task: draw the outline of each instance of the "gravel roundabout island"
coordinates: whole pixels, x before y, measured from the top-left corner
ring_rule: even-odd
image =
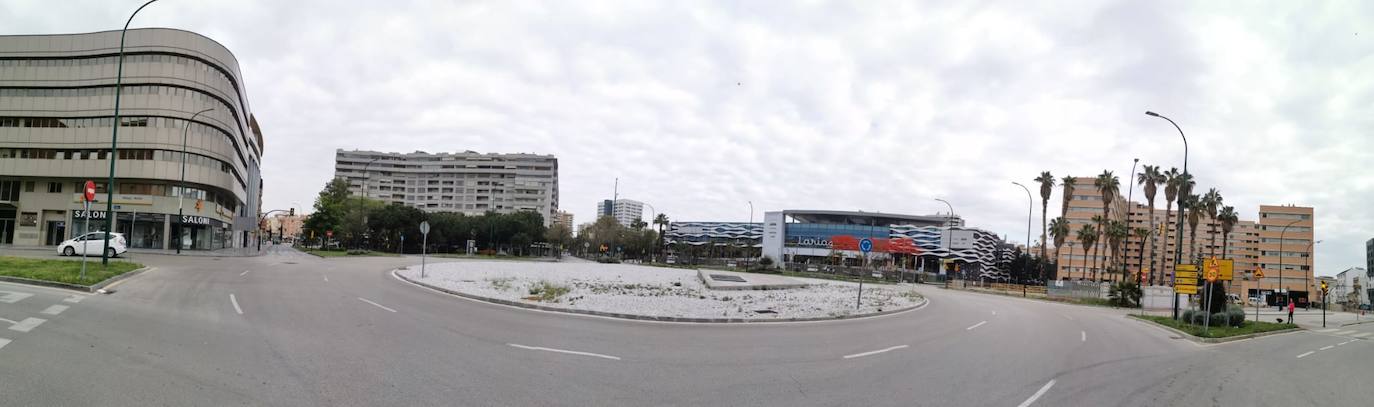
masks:
[[[856,309],[855,302],[858,285],[850,282],[797,278],[809,285],[803,288],[767,290],[711,290],[701,281],[696,270],[689,269],[581,262],[462,261],[427,265],[425,278],[420,278],[419,265],[397,270],[399,276],[410,281],[471,297],[528,305],[540,308],[585,313],[620,314],[662,319],[755,321],[845,318],[904,310],[923,304],[925,300],[909,285],[863,284],[862,305]]]

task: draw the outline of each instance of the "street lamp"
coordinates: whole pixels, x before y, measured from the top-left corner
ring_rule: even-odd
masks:
[[[1028,198],[1028,210],[1027,227],[1026,250],[1029,258],[1029,254],[1031,250],[1031,244],[1030,239],[1032,223],[1033,209],[1033,199],[1029,189],[1024,185],[1018,182],[1013,181],[1012,184],[1019,186],[1025,190]],[[1024,274],[1022,280],[1024,284]],[[1028,263],[1026,267],[1030,267]]]
[[[181,158],[181,169],[180,190],[178,196],[178,231],[176,253],[180,255],[183,243],[181,235],[185,234],[183,213],[184,199],[186,192],[185,184],[187,153],[187,138],[189,126],[195,119],[198,115],[214,110],[212,109],[205,109],[195,113],[186,121],[183,131],[183,148]]]
[[[1133,194],[1136,175],[1136,168],[1140,159],[1134,157],[1132,170],[1127,178],[1128,196],[1126,202],[1126,224],[1129,237],[1131,228],[1131,217],[1133,206]],[[1129,244],[1122,248],[1122,252],[1123,281],[1125,281],[1126,268],[1125,263],[1125,255],[1128,250]],[[1143,246],[1144,240],[1142,237],[1141,244],[1141,254],[1143,257]],[[1138,267],[1143,267],[1143,262]],[[1139,277],[1137,277],[1138,283],[1140,282]]]
[[[652,205],[647,203],[643,203],[643,205],[649,208],[651,212],[650,223],[651,225],[655,225],[656,217],[656,209]],[[651,263],[653,263],[657,254],[658,249],[657,245],[659,244],[655,243],[655,251],[651,257]],[[657,240],[662,240],[661,232],[660,232]],[[571,227],[571,225],[568,226]]]
[[[381,159],[383,157],[377,157],[370,160],[365,164],[363,170],[364,174],[364,179],[362,182],[362,188],[361,195],[364,199],[368,197],[368,180],[370,180],[370,173],[368,170],[371,164]]]
[[[1181,260],[1183,219],[1183,212],[1185,208],[1185,194],[1180,193],[1177,197],[1180,216],[1178,218],[1176,226],[1175,267],[1175,271],[1173,275],[1173,280],[1177,279],[1177,265],[1181,264]],[[1184,154],[1183,175],[1185,180],[1189,179],[1188,166],[1188,146],[1186,136],[1179,126],[1174,121],[1167,117],[1151,111],[1148,111],[1144,114],[1164,119],[1173,125],[1179,133],[1184,143]],[[1173,319],[1177,320],[1179,316],[1179,311],[1178,296],[1176,292],[1173,295]]]
[[[1280,237],[1279,263],[1278,268],[1278,277],[1279,279],[1277,288],[1284,291],[1284,300],[1283,305],[1286,305],[1291,299],[1288,291],[1283,289],[1282,282],[1283,264],[1285,237],[1287,229],[1294,224],[1303,220],[1301,219],[1295,219],[1282,227]]]
[[[1317,244],[1322,243],[1322,240],[1316,240],[1309,243],[1306,250],[1307,257],[1305,259],[1305,266],[1307,269],[1304,273],[1304,283],[1308,288],[1312,287],[1310,280],[1306,277],[1311,274],[1311,266],[1310,261],[1314,245]],[[1309,302],[1308,309],[1310,309],[1310,294],[1309,297]],[[1323,293],[1323,301],[1325,301],[1325,293]]]
[[[110,234],[114,229],[114,222],[116,217],[113,211],[113,195],[115,188],[115,173],[117,153],[118,130],[120,126],[120,119],[119,112],[122,83],[122,68],[124,60],[124,53],[125,37],[129,25],[138,12],[156,0],[149,0],[131,14],[121,32],[114,99],[113,124],[111,147],[109,158],[109,172],[107,186],[106,210],[107,222],[102,252],[102,265],[108,267],[109,255]]]
[[[747,202],[750,208],[749,217],[749,221],[748,225],[746,229],[747,232],[752,232],[753,225],[753,221],[754,207],[751,200]],[[752,250],[747,250],[746,251],[750,257],[746,259],[746,270],[752,263]],[[752,242],[750,245],[750,249],[752,249]]]

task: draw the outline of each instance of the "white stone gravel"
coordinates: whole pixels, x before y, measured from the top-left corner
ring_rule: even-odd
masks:
[[[921,297],[909,286],[864,284],[862,307],[855,309],[856,283],[816,279],[799,279],[812,284],[804,288],[760,291],[750,290],[710,290],[700,280],[695,270],[645,266],[575,262],[549,263],[513,261],[463,261],[427,265],[427,278],[419,279],[419,265],[400,270],[405,277],[432,285],[479,296],[519,301],[552,307],[655,316],[702,318],[780,319],[837,316],[907,307],[920,303]],[[551,301],[531,299],[530,287],[546,283],[569,288],[569,292]]]

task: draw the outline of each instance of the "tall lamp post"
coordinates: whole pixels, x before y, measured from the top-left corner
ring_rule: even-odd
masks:
[[[185,181],[186,173],[187,149],[187,138],[189,126],[195,119],[198,115],[214,110],[212,109],[205,109],[195,113],[186,122],[183,129],[183,147],[181,159],[181,175],[178,198],[178,231],[176,253],[180,255],[183,245],[183,240],[181,236],[185,234],[184,223],[184,215],[183,210],[186,191]]]
[[[118,130],[121,124],[119,113],[122,82],[122,68],[124,60],[124,53],[125,37],[129,25],[138,12],[156,0],[149,0],[132,13],[121,31],[120,44],[118,56],[116,82],[114,98],[113,125],[111,144],[111,149],[109,157],[109,172],[107,186],[106,213],[107,217],[105,235],[102,251],[102,265],[108,267],[109,255],[110,235],[114,230],[114,222],[116,217],[113,211],[113,195],[115,188],[115,174],[117,155]]]
[[[1323,240],[1316,240],[1309,243],[1306,250],[1307,257],[1305,259],[1305,266],[1307,269],[1304,273],[1304,282],[1305,286],[1310,288],[1314,286],[1310,282],[1307,276],[1315,273],[1311,273],[1311,264],[1312,250],[1315,244],[1320,244]],[[1323,291],[1323,302],[1325,302],[1325,294]],[[1309,299],[1308,308],[1310,310],[1310,297]],[[1325,308],[1324,303],[1322,308]]]
[[[1291,299],[1290,293],[1285,289],[1284,289],[1282,284],[1283,274],[1284,242],[1287,229],[1294,224],[1303,220],[1301,219],[1295,219],[1282,227],[1280,237],[1279,263],[1278,268],[1278,289],[1284,292],[1283,300],[1284,300],[1282,305],[1286,305]]]
[[[647,203],[642,204],[651,210],[650,225],[655,225],[653,223],[656,219],[656,209],[652,205]],[[651,255],[650,263],[653,263],[657,254],[658,248],[657,242],[655,242],[654,252]],[[661,240],[661,235],[657,237]]]
[[[749,221],[748,226],[746,230],[752,232],[753,228],[753,221],[754,207],[751,200],[747,201],[750,210],[749,215]],[[749,257],[746,260],[746,270],[752,263],[752,250],[746,250],[746,252],[750,253]],[[750,243],[748,248],[752,249],[753,244]]]
[[[935,200],[946,204],[950,214],[946,218],[946,233],[949,233],[950,229],[949,228],[953,226],[954,212],[952,206],[948,201],[936,197]],[[946,255],[952,258],[954,258],[949,251],[948,240],[942,236],[941,240],[945,250],[946,250]],[[953,273],[949,273],[946,277],[946,284],[953,277]]]
[[[1025,190],[1028,198],[1028,211],[1027,226],[1026,251],[1029,259],[1029,254],[1031,251],[1031,243],[1030,239],[1031,233],[1033,210],[1033,199],[1028,187],[1018,182],[1013,181],[1012,184],[1019,186]],[[1022,279],[1023,286],[1025,281],[1023,274]],[[1026,267],[1030,267],[1028,263]]]
[[[1128,188],[1128,196],[1126,202],[1126,223],[1128,235],[1130,235],[1133,205],[1133,194],[1136,175],[1136,168],[1140,159],[1134,157],[1132,169],[1128,176],[1126,184]],[[1123,281],[1125,281],[1126,268],[1124,258],[1122,263]],[[1129,245],[1128,242],[1123,249],[1122,257],[1127,257],[1124,252]],[[1143,262],[1139,267],[1143,267]],[[1143,247],[1143,238],[1142,240],[1142,249]],[[1143,248],[1141,254],[1143,257]],[[1140,280],[1137,276],[1138,282]]]
[[[1183,223],[1183,215],[1185,208],[1185,195],[1181,193],[1177,196],[1179,211],[1179,215],[1176,226],[1175,267],[1175,271],[1172,279],[1176,281],[1177,265],[1181,264],[1182,237]],[[1184,156],[1183,173],[1185,180],[1189,178],[1188,167],[1188,146],[1186,136],[1179,126],[1174,121],[1167,117],[1148,110],[1145,114],[1151,116],[1160,118],[1165,120],[1172,124],[1180,134],[1184,144]],[[1179,305],[1177,292],[1173,292],[1173,298],[1172,316],[1176,321],[1179,316]],[[1171,280],[1171,286],[1175,284]]]

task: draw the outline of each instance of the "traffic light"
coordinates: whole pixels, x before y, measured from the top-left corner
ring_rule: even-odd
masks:
[[[295,208],[289,208],[289,216],[295,216]]]
[[[1324,294],[1328,292],[1329,290],[1328,283],[1325,281],[1321,281],[1321,289]]]

